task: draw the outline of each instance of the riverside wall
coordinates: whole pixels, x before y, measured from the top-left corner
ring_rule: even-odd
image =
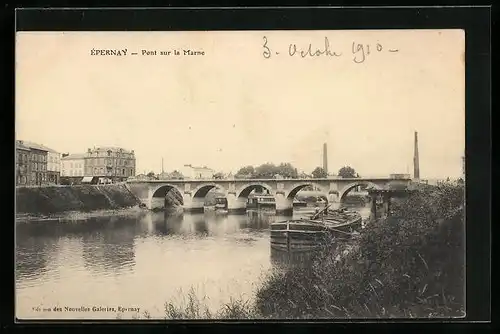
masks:
[[[16,213],[39,214],[49,214],[60,213],[68,211],[77,211],[88,212],[96,210],[110,210],[119,209],[137,206],[140,202],[129,190],[125,184],[112,184],[108,185],[87,185],[65,186],[31,187],[18,187],[16,190]]]

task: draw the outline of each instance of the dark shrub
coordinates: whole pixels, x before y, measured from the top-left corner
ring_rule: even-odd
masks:
[[[340,317],[404,317],[455,316],[462,315],[464,307],[465,235],[464,216],[464,189],[462,185],[442,184],[437,187],[427,188],[416,192],[406,199],[394,204],[394,217],[373,222],[362,231],[360,239],[355,247],[339,261],[339,257],[350,246],[345,244],[333,244],[309,266],[272,275],[257,295],[257,306],[262,314],[277,318]]]

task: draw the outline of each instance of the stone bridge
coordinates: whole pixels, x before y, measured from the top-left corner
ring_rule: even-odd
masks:
[[[312,186],[320,190],[330,202],[342,201],[349,191],[360,185],[367,185],[379,189],[393,181],[408,184],[412,179],[395,179],[387,177],[385,178],[344,178],[332,179],[328,178],[308,179],[214,179],[204,180],[200,179],[186,180],[128,180],[127,185],[131,192],[145,204],[148,209],[161,208],[165,206],[165,197],[168,192],[174,191],[181,195],[183,208],[187,211],[203,211],[204,207],[205,197],[210,190],[216,188],[226,196],[228,204],[228,212],[245,212],[247,199],[253,190],[264,189],[275,197],[276,205],[276,211],[282,213],[291,213],[293,209],[293,201],[298,192],[305,187]]]

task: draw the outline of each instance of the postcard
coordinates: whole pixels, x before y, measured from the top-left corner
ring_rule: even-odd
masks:
[[[16,33],[16,267],[15,312],[18,320],[49,319],[326,319],[455,318],[465,316],[465,211],[465,34],[463,30],[390,30],[205,31],[49,32],[24,31]]]

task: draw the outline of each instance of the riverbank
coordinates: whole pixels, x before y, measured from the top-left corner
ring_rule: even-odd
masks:
[[[50,214],[22,213],[16,214],[16,223],[23,224],[21,223],[38,222],[71,222],[84,221],[93,218],[120,217],[129,217],[136,216],[140,214],[145,214],[149,211],[138,206],[133,207],[130,207],[118,209],[96,210],[87,212],[77,211],[68,211]]]
[[[218,310],[211,310],[192,293],[188,293],[185,304],[176,304],[169,302],[165,304],[165,317],[171,319],[308,319],[329,318],[455,318],[465,316],[464,306],[465,246],[464,190],[462,185],[444,184],[436,187],[425,188],[414,193],[409,198],[394,205],[394,215],[390,218],[371,223],[364,228],[356,244],[333,244],[308,265],[295,267],[283,271],[277,270],[266,278],[252,300],[236,299],[230,300]]]
[[[65,213],[67,215],[73,212],[87,213],[94,212],[100,212],[105,214],[109,211],[131,208],[139,205],[140,201],[131,193],[125,184],[112,184],[108,185],[87,185],[65,186],[31,187],[18,187],[16,190],[16,213],[20,216],[36,217],[37,216],[52,216]]]

